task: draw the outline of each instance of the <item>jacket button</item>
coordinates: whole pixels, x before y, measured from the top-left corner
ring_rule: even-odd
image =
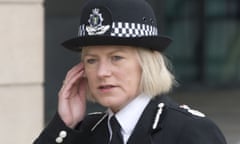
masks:
[[[57,142],[55,143],[61,144],[59,143],[63,143],[64,138],[68,137],[67,136],[67,132],[65,130],[61,130],[63,131],[60,131],[58,136],[55,141]]]
[[[57,137],[56,139],[56,143],[60,144],[61,143],[63,142],[63,138],[61,137]]]
[[[66,138],[67,136],[67,132],[63,130],[61,132],[60,130],[59,136],[62,138]]]

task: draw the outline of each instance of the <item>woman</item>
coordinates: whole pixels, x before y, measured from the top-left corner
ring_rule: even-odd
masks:
[[[143,0],[87,0],[82,9],[78,37],[66,41],[62,44],[68,49],[81,52],[81,62],[70,70],[66,76],[64,83],[59,93],[58,111],[55,117],[36,140],[34,144],[50,144],[54,143],[75,144],[157,144],[226,144],[224,137],[215,124],[205,117],[205,115],[186,106],[181,106],[177,104],[164,94],[170,91],[174,83],[174,78],[167,68],[162,53],[171,41],[169,38],[159,35],[157,29],[155,16],[151,7]],[[86,98],[108,108],[106,112],[90,114],[85,117],[86,103]]]

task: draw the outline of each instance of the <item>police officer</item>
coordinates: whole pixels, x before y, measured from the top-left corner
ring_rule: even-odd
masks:
[[[158,33],[156,18],[150,5],[144,0],[87,0],[82,7],[78,36],[64,42],[63,45],[67,48],[74,51],[81,52],[81,62],[70,70],[67,74],[62,87],[59,93],[58,111],[53,119],[34,142],[36,144],[51,144],[55,143],[74,144],[226,144],[225,138],[217,126],[200,112],[192,109],[185,105],[179,105],[166,95],[171,89],[175,82],[174,77],[167,69],[163,52],[171,41],[168,37],[162,35]],[[96,102],[108,109],[104,112],[85,115],[86,105],[86,99]]]

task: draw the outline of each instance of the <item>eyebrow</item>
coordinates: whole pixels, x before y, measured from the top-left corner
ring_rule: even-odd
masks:
[[[120,48],[117,49],[112,51],[111,51],[108,53],[106,54],[110,55],[114,53],[121,52],[125,52],[127,51]],[[99,56],[97,54],[93,54],[88,52],[86,52],[84,56],[88,56],[97,57]]]
[[[97,55],[96,54],[86,53],[85,53],[84,57],[88,56],[97,57]]]

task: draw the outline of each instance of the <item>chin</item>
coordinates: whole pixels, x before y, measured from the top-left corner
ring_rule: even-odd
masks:
[[[111,108],[115,107],[119,107],[119,105],[121,102],[119,100],[115,99],[103,99],[105,100],[101,99],[103,100],[98,100],[98,103],[103,106],[106,107]]]

